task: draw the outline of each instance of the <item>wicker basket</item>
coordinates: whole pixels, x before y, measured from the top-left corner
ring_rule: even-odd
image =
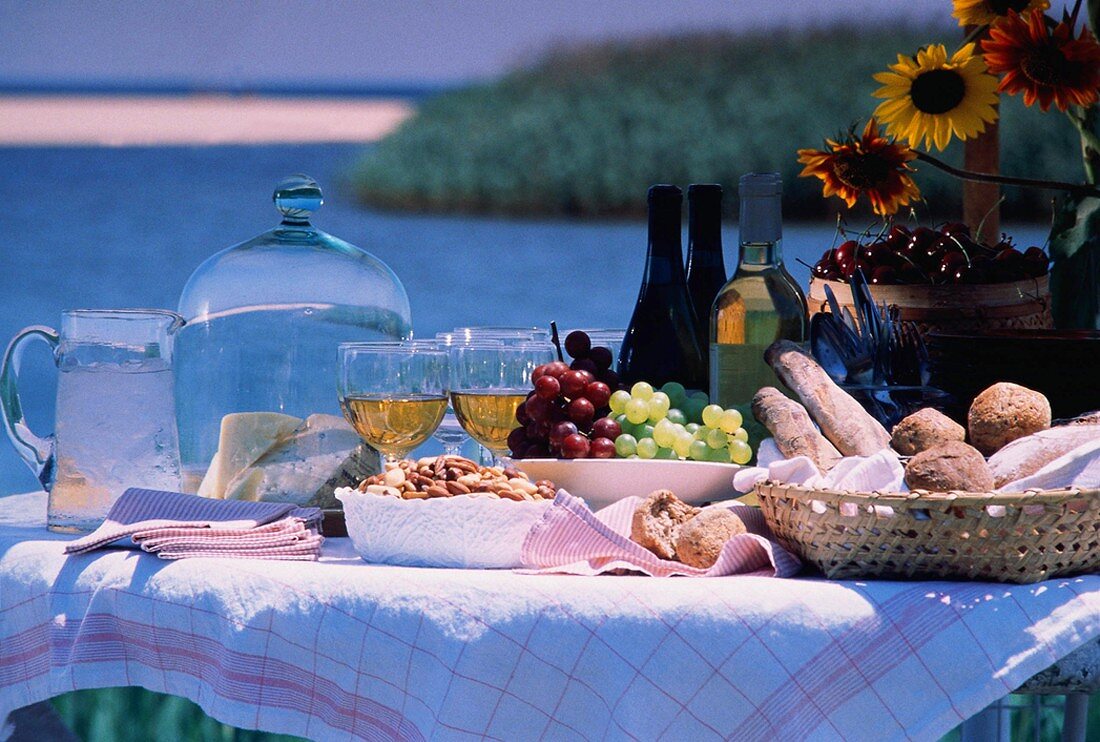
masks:
[[[1044,329],[1053,327],[1048,276],[1009,283],[977,285],[877,285],[869,287],[876,302],[897,306],[901,319],[914,321],[922,335],[935,331],[958,332],[998,329]],[[829,310],[824,286],[831,287],[841,308],[853,309],[851,289],[847,282],[834,281],[812,278],[808,298],[810,314]]]
[[[1059,576],[1100,570],[1100,490],[1031,491],[1011,494],[926,493],[920,491],[904,494],[834,492],[766,482],[756,485],[755,492],[771,530],[784,545],[831,578],[949,578],[1004,582],[1029,583]]]

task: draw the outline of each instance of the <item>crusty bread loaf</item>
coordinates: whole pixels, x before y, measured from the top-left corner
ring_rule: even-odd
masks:
[[[680,528],[686,522],[699,513],[699,509],[683,502],[671,490],[657,490],[646,497],[635,510],[632,520],[631,539],[664,559],[677,559],[676,542]]]
[[[687,521],[680,527],[675,543],[675,549],[678,559],[685,564],[702,569],[706,569],[714,565],[724,546],[730,538],[747,532],[744,522],[727,507],[711,507],[705,509]]]
[[[924,451],[911,458],[905,467],[905,481],[911,490],[925,490],[931,492],[961,491],[966,492],[987,492],[993,489],[993,477],[984,458],[978,450],[963,442],[951,441]]]
[[[933,408],[924,408],[904,418],[894,426],[891,436],[891,446],[898,453],[908,457],[952,440],[965,442],[966,430],[960,425]]]
[[[764,387],[757,392],[752,401],[752,412],[757,421],[764,425],[772,435],[779,451],[787,458],[806,456],[812,460],[820,471],[824,472],[832,468],[842,457],[839,451],[817,430],[805,408],[773,387]]]
[[[1051,409],[1048,399],[1041,393],[1016,384],[1002,382],[990,386],[974,399],[968,413],[968,428],[971,444],[985,455],[991,455],[1012,441],[1050,427],[1051,423]]]
[[[822,432],[843,455],[870,456],[890,445],[890,434],[854,398],[837,386],[816,361],[792,341],[781,340],[772,344],[765,352],[765,358],[785,385],[796,393]]]
[[[988,463],[994,478],[995,487],[999,488],[1035,473],[1051,462],[1078,447],[1100,438],[1100,423],[1095,424],[1078,424],[1062,426],[1040,431],[1014,441],[1003,447],[989,459]]]

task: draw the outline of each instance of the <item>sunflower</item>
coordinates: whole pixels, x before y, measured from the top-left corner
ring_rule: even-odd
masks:
[[[989,38],[982,41],[982,48],[991,73],[1004,75],[997,90],[1010,94],[1022,93],[1027,107],[1038,101],[1042,110],[1047,111],[1052,103],[1065,112],[1071,105],[1088,106],[1098,101],[1100,84],[1100,45],[1087,28],[1082,28],[1080,35],[1075,35],[1073,19],[1067,17],[1051,28],[1041,10],[1036,10],[1025,16],[1013,12],[1005,22],[990,30]]]
[[[960,26],[972,26],[993,25],[1003,20],[1013,11],[1022,13],[1033,9],[1046,10],[1050,5],[1049,0],[953,0],[954,9],[952,14],[958,21]]]
[[[852,207],[860,196],[866,195],[871,203],[875,213],[883,216],[896,213],[899,208],[921,198],[920,191],[909,173],[914,170],[906,163],[916,158],[916,154],[906,145],[892,141],[880,135],[878,125],[872,116],[860,137],[856,136],[853,128],[837,140],[825,140],[828,150],[798,149],[798,161],[806,166],[799,175],[803,177],[817,177],[823,181],[823,197],[836,195]]]
[[[873,78],[884,85],[873,96],[886,99],[876,108],[874,115],[886,124],[888,134],[916,145],[923,139],[928,147],[934,144],[940,151],[946,147],[953,135],[963,140],[984,132],[986,123],[996,121],[997,79],[987,73],[984,59],[974,53],[975,43],[963,45],[949,60],[944,45],[938,44],[921,49],[913,58],[898,54],[898,62],[890,66],[888,71],[875,74]]]

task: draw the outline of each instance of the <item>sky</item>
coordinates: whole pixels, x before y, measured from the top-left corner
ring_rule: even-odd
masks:
[[[822,24],[843,20],[878,25],[893,23],[951,23],[949,0],[369,0],[334,2],[279,0],[112,0],[0,0],[0,84],[84,83],[88,84],[179,83],[216,88],[283,85],[451,84],[495,75],[557,45],[588,40],[698,30],[732,30]]]

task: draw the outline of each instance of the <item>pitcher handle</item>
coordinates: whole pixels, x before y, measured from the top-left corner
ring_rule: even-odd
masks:
[[[40,437],[31,431],[24,417],[17,387],[17,378],[23,354],[26,348],[26,341],[37,339],[47,342],[56,358],[59,345],[59,335],[56,330],[45,326],[36,325],[24,328],[9,343],[0,366],[0,405],[6,432],[17,451],[34,473],[44,488],[48,490],[53,483],[55,436]]]

